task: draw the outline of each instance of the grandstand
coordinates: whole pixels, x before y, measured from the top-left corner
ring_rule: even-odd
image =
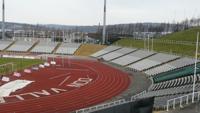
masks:
[[[159,65],[165,63],[167,63],[168,62],[176,59],[180,57],[179,56],[169,55],[161,53],[159,53],[157,54],[152,56],[148,58],[133,64],[128,66],[130,68],[136,70],[143,71]]]
[[[166,102],[170,99],[172,99],[192,92],[192,88],[194,69],[194,59],[186,57],[180,57],[180,56],[161,53],[152,52],[141,50],[134,50],[136,51],[132,51],[132,53],[128,53],[110,61],[111,62],[119,65],[126,68],[143,72],[147,75],[145,76],[151,78],[153,83],[146,93],[138,97],[139,98],[157,97],[155,99],[154,109],[166,109]],[[123,50],[123,47],[119,47],[122,49],[116,50],[105,55],[101,55],[101,57],[108,61],[110,60],[104,56],[109,56],[109,58],[115,58],[117,51]],[[198,83],[196,86],[196,90],[194,91],[199,91],[200,85],[199,86],[200,79],[200,75],[198,75],[197,78],[196,82]],[[197,73],[199,74],[199,69],[198,67]],[[199,64],[196,66],[199,67]]]
[[[113,52],[111,52],[102,56],[99,56],[102,58],[107,61],[113,60],[120,57],[135,51],[138,49],[123,48],[118,50],[117,50]]]
[[[6,49],[8,46],[9,48],[9,44],[10,45],[14,42],[10,41],[5,41],[1,40],[0,43],[0,51],[2,51]]]
[[[38,42],[40,43],[36,45],[31,51],[31,52],[38,53],[52,53],[53,51],[56,47],[58,43],[56,42]]]
[[[11,51],[20,52],[27,52],[36,42],[22,41],[19,41],[15,42],[12,46],[7,49],[7,51]]]
[[[55,53],[58,54],[73,55],[80,46],[82,44],[77,44],[73,43],[75,44],[71,43],[62,43],[56,51]]]
[[[117,46],[109,46],[105,48],[104,49],[97,52],[91,55],[93,57],[100,57],[104,55],[117,50],[121,48]]]
[[[131,53],[127,55],[121,57],[117,59],[110,61],[112,62],[122,66],[125,66],[136,62],[150,56],[155,54],[155,52],[150,52],[142,50],[138,50],[138,51]]]
[[[194,65],[190,65],[192,66],[182,67],[184,68],[174,70],[159,74],[154,77],[154,82],[157,83],[165,81],[174,79],[187,76],[189,75],[193,75],[194,73]],[[197,72],[197,74],[200,73],[200,68],[199,70],[200,64],[198,64],[197,67],[198,67]]]
[[[182,58],[177,60],[176,60],[165,64],[157,67],[155,68],[153,68],[149,70],[145,71],[146,74],[152,76],[165,72],[176,69],[184,67],[189,65],[194,64],[195,60],[190,58]]]

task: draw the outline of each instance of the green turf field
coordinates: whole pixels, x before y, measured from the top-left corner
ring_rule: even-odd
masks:
[[[196,45],[195,45],[197,33],[199,31],[200,33],[200,28],[193,28],[191,29],[179,32],[164,36],[163,37],[154,39],[153,44],[153,50],[159,52],[164,52],[168,53],[177,54],[183,56],[189,56],[194,57],[195,55],[195,51]],[[114,45],[116,45],[128,47],[140,48],[144,49],[145,46],[144,46],[145,44],[143,43],[146,43],[146,47],[145,49],[147,49],[147,42],[148,41],[144,42],[144,40],[139,40],[132,38],[124,38],[114,43]],[[150,39],[150,50],[152,50],[152,44]]]
[[[35,60],[29,59],[22,59],[8,58],[0,58],[0,65],[9,63],[13,63],[15,65],[13,66],[14,70],[12,71],[17,71],[22,70],[24,69],[32,66],[35,65],[42,63],[44,62],[42,60],[34,59]],[[9,73],[11,69],[10,70],[11,66],[9,66],[2,68],[0,66],[0,74],[5,74]]]

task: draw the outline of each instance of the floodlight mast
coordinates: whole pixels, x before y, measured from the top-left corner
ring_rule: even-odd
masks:
[[[195,65],[193,79],[193,92],[192,99],[192,103],[194,103],[195,96],[195,92],[196,80],[197,67],[198,53],[199,39],[199,31],[197,34],[196,50],[195,59]]]
[[[5,39],[5,2],[6,1],[2,0],[2,39]]]
[[[106,39],[106,15],[107,5],[106,7],[107,0],[104,0],[104,11],[103,24],[103,35],[102,44],[107,44],[105,43]]]

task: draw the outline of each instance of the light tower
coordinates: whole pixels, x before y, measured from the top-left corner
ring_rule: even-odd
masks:
[[[5,4],[4,0],[2,0],[2,39],[5,39]]]
[[[105,44],[106,38],[105,40],[106,36],[106,11],[107,7],[106,6],[107,0],[104,0],[104,11],[103,24],[103,35],[102,44]]]

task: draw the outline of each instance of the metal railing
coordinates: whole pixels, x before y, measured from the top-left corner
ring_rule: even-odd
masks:
[[[76,113],[89,113],[105,109],[120,105],[132,102],[136,100],[137,98],[146,93],[146,91],[144,91],[140,93],[136,95],[135,95],[128,99],[122,99],[115,101],[111,102],[98,105],[87,108],[84,108],[76,111]]]
[[[190,101],[192,104],[192,100],[191,102],[193,95],[193,93],[192,93],[182,96],[172,99],[171,99],[167,101],[166,109],[168,112],[171,107],[174,109],[176,109],[176,106],[179,106],[181,108],[185,107],[183,106],[189,104]],[[200,99],[200,91],[198,92],[196,92],[194,93],[195,101],[199,101]]]

